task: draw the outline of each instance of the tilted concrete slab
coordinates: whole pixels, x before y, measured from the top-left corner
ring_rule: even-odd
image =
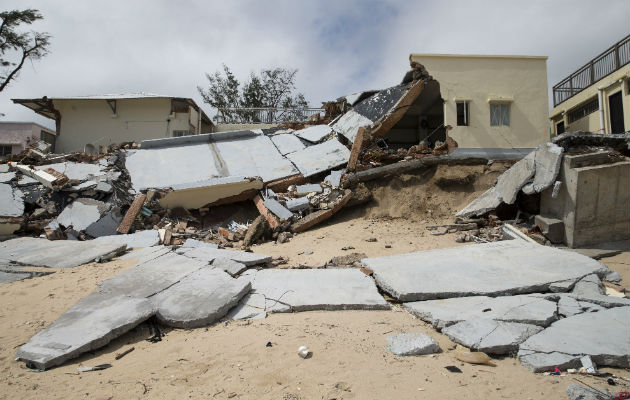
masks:
[[[306,197],[299,197],[297,198],[293,198],[286,201],[286,206],[290,211],[295,212],[308,209],[310,208],[310,202],[308,198]]]
[[[283,220],[287,220],[293,217],[293,213],[282,205],[276,199],[268,198],[263,201],[263,203],[274,215]]]
[[[524,185],[530,181],[534,175],[536,170],[535,157],[536,152],[532,152],[516,163],[506,171],[500,175],[494,188],[498,198],[508,204],[513,204],[515,201],[518,193]]]
[[[100,201],[89,198],[78,198],[67,206],[64,209],[57,217],[57,222],[64,227],[71,227],[76,231],[80,232],[85,230],[93,224],[97,223],[105,214],[110,209],[108,205]]]
[[[307,177],[336,168],[347,163],[350,155],[350,151],[336,139],[332,139],[325,142],[305,148],[306,149],[289,154],[287,156],[299,170],[303,176]]]
[[[330,174],[325,177],[324,180],[325,181],[329,182],[333,187],[339,187],[341,183],[341,179],[344,173],[345,173],[345,169],[340,170],[336,171],[331,171]]]
[[[321,185],[319,184],[306,184],[302,185],[296,185],[296,195],[299,196],[305,196],[310,193],[322,193],[323,189]]]
[[[24,195],[19,189],[15,189],[8,184],[0,183],[0,216],[9,217],[18,217],[24,215]]]
[[[535,372],[551,370],[556,366],[563,370],[567,368],[578,368],[582,365],[579,360],[583,355],[589,355],[595,364],[601,367],[605,366],[626,368],[630,367],[630,307],[618,307],[591,313],[585,313],[562,319],[556,322],[541,332],[532,336],[520,345],[518,356],[521,363]]]
[[[486,191],[470,203],[464,208],[458,212],[457,212],[456,216],[462,218],[467,218],[475,216],[480,216],[484,214],[497,208],[502,202],[498,195],[494,186]]]
[[[18,264],[45,267],[58,268],[66,268],[75,267],[87,263],[95,261],[102,261],[110,259],[124,252],[126,247],[124,244],[106,243],[92,243],[92,241],[71,241],[67,240],[51,241],[45,239],[24,237],[7,241],[0,243],[0,259],[6,259]]]
[[[215,258],[225,258],[242,263],[248,266],[263,264],[267,263],[271,261],[271,257],[264,255],[255,253],[231,250],[223,249],[217,249],[206,247],[201,248],[194,248],[190,249],[186,248],[181,248],[177,250],[177,253],[185,256],[191,258],[203,261],[211,264]]]
[[[519,240],[508,240],[499,242],[479,244],[374,258],[362,259],[363,264],[374,271],[374,277],[379,287],[397,299],[405,302],[421,300],[484,295],[498,296],[516,294],[522,294],[548,291],[550,285],[555,282],[570,280],[576,281],[589,274],[596,273],[603,276],[609,270],[602,264],[585,256]]]
[[[298,151],[303,149],[306,147],[298,137],[291,133],[284,133],[271,136],[270,137],[272,141],[277,148],[280,154],[284,155]]]
[[[106,294],[94,293],[77,303],[48,327],[31,338],[28,343],[21,346],[17,353],[17,357],[39,369],[47,369],[61,364],[67,360],[77,357],[82,353],[102,347],[113,339],[128,331],[154,314],[154,310],[150,300],[142,298],[135,298],[122,295],[111,296]]]
[[[352,144],[360,127],[367,127],[373,124],[374,121],[371,120],[353,110],[350,110],[342,116],[332,127],[333,130],[342,135]]]
[[[367,276],[357,269],[322,269],[284,270],[273,269],[269,270],[247,270],[240,279],[248,279],[252,284],[252,293],[244,299],[231,314],[231,318],[242,318],[243,314],[249,317],[259,314],[271,312],[280,312],[322,310],[347,310],[351,309],[372,310],[388,309],[389,305],[378,292],[372,280]]]
[[[160,242],[159,236],[157,230],[143,230],[145,231],[140,231],[130,234],[126,234],[103,236],[97,238],[92,241],[97,242],[101,242],[125,244],[128,249],[143,247],[149,247],[158,245]]]
[[[474,319],[460,322],[447,327],[441,331],[454,341],[475,351],[480,351],[490,354],[509,354],[517,350],[520,344],[531,336],[545,329],[539,326],[520,323],[498,321],[487,319]]]
[[[386,339],[390,346],[384,346],[393,353],[400,356],[426,355],[440,352],[441,350],[438,344],[434,339],[423,333],[404,333],[387,337]]]
[[[211,243],[189,238],[183,243],[182,247],[187,248],[192,248],[205,247],[218,249],[218,245],[215,243]]]
[[[405,303],[404,308],[414,315],[426,322],[431,323],[435,328],[441,329],[465,320],[483,319],[523,323],[537,325],[544,327],[548,326],[557,319],[556,313],[557,307],[556,303],[537,296],[523,295],[494,297],[481,296],[462,297],[438,300],[431,300]]]
[[[522,189],[525,194],[539,193],[554,184],[562,163],[563,148],[550,142],[547,142],[537,147],[535,154],[535,174],[533,182],[524,186]]]
[[[293,134],[309,142],[314,143],[318,143],[329,135],[333,132],[332,128],[325,124],[321,125],[309,126],[304,129],[296,131]]]
[[[251,284],[247,281],[234,279],[222,270],[205,267],[190,274],[173,286],[163,291],[152,298],[156,311],[156,315],[160,322],[170,326],[189,329],[209,325],[227,314],[230,309],[235,306],[244,295],[249,292]]]
[[[215,258],[212,263],[212,266],[219,269],[224,271],[232,276],[235,276],[246,270],[248,268],[245,264],[226,258]]]

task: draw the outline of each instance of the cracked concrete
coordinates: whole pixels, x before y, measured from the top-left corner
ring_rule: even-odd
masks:
[[[498,321],[487,319],[476,319],[463,321],[447,327],[442,330],[442,333],[446,335],[454,341],[476,351],[480,351],[490,354],[509,354],[518,350],[520,344],[531,336],[543,330],[543,327],[528,324]]]

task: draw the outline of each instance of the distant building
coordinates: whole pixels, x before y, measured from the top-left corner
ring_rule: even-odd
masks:
[[[98,152],[102,146],[107,146],[111,144],[149,139],[200,134],[212,132],[214,124],[192,99],[141,93],[137,94],[104,95],[76,97],[45,97],[38,99],[12,99],[14,103],[21,104],[46,117],[55,120],[57,135],[56,151],[65,153],[77,151]]]
[[[547,57],[531,56],[471,55],[426,54],[410,54],[410,60],[422,64],[440,85],[440,92],[444,102],[444,124],[452,127],[449,135],[458,142],[459,148],[533,148],[549,139],[548,114],[548,90],[546,64]]]
[[[56,132],[52,130],[33,122],[0,122],[0,156],[5,156],[9,154],[17,154],[23,151],[30,143],[41,140],[51,144],[52,151],[55,151]]]
[[[603,133],[620,133],[630,130],[630,34],[590,61],[553,87],[554,107],[551,111],[550,118],[555,134],[560,134],[566,131],[585,131]]]

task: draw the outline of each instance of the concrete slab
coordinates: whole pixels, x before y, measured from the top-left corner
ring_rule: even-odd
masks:
[[[566,392],[567,395],[570,400],[601,400],[607,398],[613,399],[615,394],[608,391],[609,390],[601,389],[595,390],[595,389],[580,385],[572,384],[567,387]],[[607,397],[603,397],[604,394]]]
[[[95,261],[102,261],[107,260],[124,252],[126,246],[123,244],[101,243],[94,243],[91,241],[71,241],[67,240],[51,241],[45,239],[24,237],[7,241],[0,243],[0,259],[5,259],[23,265],[57,268],[69,268]]]
[[[483,296],[463,297],[439,300],[433,300],[405,303],[404,308],[414,315],[426,322],[430,323],[439,330],[465,320],[476,320],[480,319],[495,320],[506,322],[515,322],[536,325],[544,327],[549,326],[556,318],[557,303],[536,296],[524,295],[511,296],[491,297]]]
[[[371,126],[373,123],[373,121],[358,113],[356,111],[350,110],[341,117],[332,127],[333,130],[342,135],[351,143],[353,143],[359,128]]]
[[[457,212],[456,216],[462,218],[467,218],[475,216],[480,216],[484,214],[497,208],[502,202],[497,195],[495,187],[492,187],[485,192],[470,203],[464,208],[458,212]]]
[[[47,168],[51,168],[60,173],[64,174],[71,180],[77,180],[82,182],[98,176],[105,175],[106,173],[104,165],[96,163],[95,164],[70,162],[59,163],[37,166],[34,168],[38,170],[43,170]]]
[[[604,265],[594,260],[574,253],[517,240],[508,240],[499,242],[478,244],[374,258],[362,259],[363,264],[374,271],[374,277],[379,287],[397,299],[406,302],[411,301],[470,296],[489,295],[495,296],[541,292],[547,292],[553,282],[571,280],[576,281],[589,274],[595,273],[603,275],[609,271]]]
[[[57,222],[64,227],[71,227],[78,232],[86,230],[90,225],[94,224],[101,219],[109,209],[108,205],[100,201],[88,198],[78,198],[73,202],[64,208],[64,209],[57,217]]]
[[[630,306],[630,299],[610,296],[605,295],[605,289],[601,281],[597,275],[592,274],[585,277],[576,283],[570,295],[572,297],[582,302],[592,303],[607,308],[615,307]]]
[[[93,293],[77,303],[52,324],[31,338],[28,343],[20,347],[16,356],[21,360],[31,364],[38,369],[48,369],[78,356],[82,353],[102,347],[113,339],[128,331],[154,314],[154,310],[150,300],[125,296],[111,296],[98,293]]]
[[[146,262],[150,260],[155,259],[172,251],[169,247],[161,246],[151,246],[153,247],[139,248],[135,249],[121,256],[120,259],[134,259],[138,260],[138,264]]]
[[[114,243],[125,244],[128,249],[135,248],[157,246],[160,242],[159,236],[157,230],[143,230],[145,231],[140,231],[130,234],[112,235],[99,237],[93,240],[94,242],[109,243]]]
[[[0,164],[0,173],[6,173],[10,171],[10,167],[9,164]]]
[[[340,170],[336,171],[331,171],[330,174],[325,177],[324,180],[330,183],[332,187],[339,187],[341,183],[341,179],[344,173],[345,173],[345,169]]]
[[[105,236],[109,236],[116,235],[116,231],[122,221],[123,217],[120,212],[118,208],[109,212],[102,216],[99,220],[94,223],[89,225],[85,230],[88,235],[94,238]]]
[[[0,173],[0,183],[8,183],[14,179],[16,178],[16,172],[7,172],[5,173]]]
[[[323,143],[311,146],[299,151],[287,155],[287,157],[299,170],[303,176],[307,177],[339,167],[347,163],[350,155],[350,151],[336,139],[331,139]]]
[[[283,220],[287,220],[293,218],[293,213],[282,205],[276,199],[268,198],[263,201],[263,203],[274,215]]]
[[[170,326],[189,329],[209,325],[226,315],[250,289],[250,282],[234,279],[222,270],[206,267],[189,274],[175,285],[163,291],[152,298],[156,311],[156,315],[160,322]]]
[[[554,184],[562,163],[563,148],[550,142],[539,145],[535,152],[535,174],[533,182],[524,186],[522,189],[524,193],[529,195],[534,193],[538,193]]]
[[[247,270],[240,279],[246,279],[252,282],[252,293],[242,301],[231,314],[231,318],[237,318],[271,312],[307,311],[316,310],[346,310],[350,309],[373,310],[389,309],[389,305],[378,292],[372,280],[367,276],[357,269],[321,269],[285,270],[272,269],[268,270]]]
[[[520,344],[528,338],[544,329],[540,326],[518,323],[497,321],[486,319],[476,319],[472,320],[463,321],[445,328],[442,332],[454,341],[475,351],[481,351],[488,354],[509,354],[518,350]]]
[[[21,187],[24,186],[28,186],[35,185],[39,184],[39,181],[31,177],[23,175],[19,180],[18,179],[17,185]]]
[[[308,198],[306,197],[297,197],[299,198],[294,198],[287,200],[286,205],[287,209],[288,209],[293,212],[295,212],[308,209],[310,208],[310,202]]]
[[[561,295],[558,301],[558,315],[564,317],[569,317],[574,315],[581,314],[584,310],[576,299],[567,295]]]
[[[329,135],[333,132],[332,128],[325,124],[323,125],[318,125],[310,126],[304,129],[296,131],[293,134],[309,142],[314,143],[318,143]]]
[[[438,344],[434,339],[423,333],[404,333],[393,336],[388,336],[386,339],[390,346],[384,346],[389,350],[396,355],[403,356],[426,355],[440,352],[441,350]]]
[[[495,186],[495,191],[499,199],[508,204],[513,204],[515,201],[518,193],[524,185],[530,181],[535,174],[536,170],[535,158],[536,152],[532,152],[516,163],[506,171],[500,175]]]
[[[296,195],[299,196],[305,196],[310,193],[322,193],[323,190],[321,185],[319,184],[306,184],[302,185],[296,185]]]
[[[215,243],[211,243],[189,238],[183,243],[182,247],[187,248],[192,248],[205,247],[218,249],[218,245]]]
[[[215,258],[211,265],[216,268],[217,268],[226,272],[232,276],[235,276],[246,270],[248,268],[245,264],[238,262],[225,258]]]
[[[270,137],[272,141],[277,148],[280,154],[284,155],[298,151],[303,149],[306,147],[298,137],[293,134],[289,133],[279,134],[271,136]]]
[[[0,216],[9,217],[18,217],[24,215],[24,197],[22,192],[18,189],[14,189],[8,184],[0,183]]]
[[[31,274],[18,272],[13,272],[9,273],[4,271],[0,271],[0,285],[14,282],[29,278],[31,277]]]
[[[521,363],[535,372],[550,370],[557,366],[561,369],[580,367],[579,359],[585,355],[589,355],[595,364],[601,367],[605,366],[626,368],[630,367],[630,311],[630,307],[618,307],[591,313],[581,314],[559,320],[543,331],[529,338],[521,344],[518,356]]]
[[[223,249],[217,249],[206,247],[201,248],[194,248],[190,249],[186,248],[181,248],[177,250],[177,253],[188,257],[208,263],[212,263],[215,258],[225,258],[242,263],[248,266],[263,264],[267,263],[271,261],[271,257],[264,255],[255,253],[238,251]]]

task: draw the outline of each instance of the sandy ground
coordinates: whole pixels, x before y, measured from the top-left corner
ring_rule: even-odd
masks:
[[[573,375],[557,377],[531,373],[511,357],[496,360],[497,368],[465,364],[454,359],[454,352],[465,350],[395,305],[391,311],[360,311],[310,312],[271,315],[261,321],[222,321],[210,327],[192,330],[166,329],[162,342],[152,343],[145,340],[153,334],[146,323],[101,348],[43,373],[29,371],[22,363],[14,360],[17,348],[34,334],[52,322],[78,300],[96,289],[97,283],[133,266],[133,260],[115,260],[104,264],[91,264],[71,269],[57,270],[54,274],[0,286],[0,399],[127,399],[131,398],[254,399],[447,399],[564,399],[567,385],[575,383]],[[451,221],[452,212],[493,181],[494,171],[478,172],[486,182],[446,200],[435,186],[413,189],[394,181],[377,196],[377,202],[367,207],[344,210],[327,222],[280,245],[266,243],[252,248],[256,252],[289,257],[289,265],[301,264],[316,266],[336,256],[358,251],[373,256],[455,246],[454,235],[431,236],[425,226]],[[397,357],[384,348],[387,336],[403,332],[424,332],[437,340],[444,352],[432,356]],[[601,260],[624,276],[622,284],[628,287],[630,252]],[[92,366],[109,362],[113,367],[102,371],[78,373],[78,365]],[[577,375],[583,382],[598,387],[607,387],[605,379]],[[307,345],[314,352],[310,359],[300,359],[296,351],[300,345]],[[131,347],[136,349],[118,361],[114,355]],[[630,379],[629,371],[605,369],[615,374]],[[444,367],[451,365],[459,367],[463,373],[450,373]],[[311,255],[299,254],[307,249],[313,251]],[[426,202],[427,192],[435,200]],[[349,245],[355,249],[341,250]],[[376,237],[376,242],[365,241]]]

